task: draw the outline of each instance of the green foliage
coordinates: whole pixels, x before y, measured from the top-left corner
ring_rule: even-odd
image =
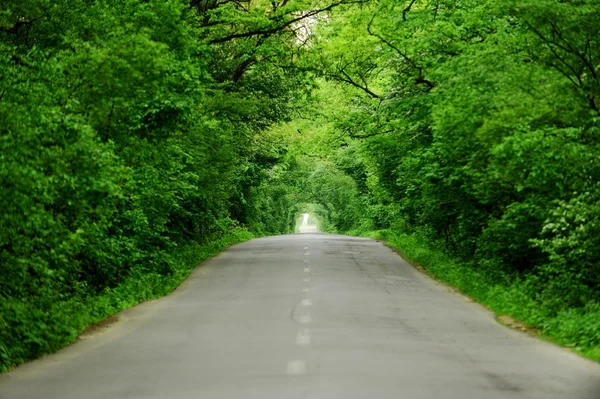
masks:
[[[361,232],[392,229],[405,234],[398,244],[413,259],[429,267],[431,272],[497,310],[534,325],[559,340],[593,352],[598,345],[597,304],[600,300],[599,202],[600,182],[599,112],[600,4],[597,0],[570,2],[548,0],[429,2],[384,0],[344,13],[336,13],[317,27],[311,51],[301,56],[301,65],[324,79],[315,97],[322,106],[313,118],[315,135],[301,145],[319,157],[307,182],[311,188],[310,202],[318,204],[335,232]],[[431,244],[435,250],[423,249],[423,241]]]
[[[74,339],[85,325],[140,301],[169,292],[204,254],[188,252],[247,228],[260,235],[294,232],[298,215],[309,210],[318,218],[322,232],[393,230],[400,247],[436,274],[492,307],[539,327],[564,342],[592,350],[598,344],[597,305],[600,300],[600,140],[600,65],[600,0],[568,2],[553,0],[468,0],[451,2],[323,0],[186,2],[179,0],[57,0],[7,0],[0,11],[0,183],[0,365],[1,369],[55,350]],[[423,249],[422,241],[431,244],[435,250]]]
[[[7,0],[0,11],[0,220],[0,370],[55,350],[72,341],[86,325],[143,300],[170,292],[190,271],[191,264],[216,251],[210,243],[220,243],[231,233],[250,226],[259,234],[285,233],[292,230],[296,211],[290,189],[273,174],[286,153],[286,147],[265,134],[271,126],[289,119],[307,93],[306,75],[281,65],[290,51],[300,51],[292,27],[297,16],[317,4],[299,0],[282,2],[280,9],[266,14],[264,1],[248,10],[226,0],[204,10],[200,5],[179,0],[84,1]],[[206,248],[197,253],[186,250],[199,247]],[[234,240],[248,238],[245,232]]]

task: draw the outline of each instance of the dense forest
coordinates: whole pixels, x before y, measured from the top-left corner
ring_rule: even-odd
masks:
[[[172,291],[198,263],[227,245],[256,236],[293,232],[300,212],[316,215],[323,231],[371,236],[386,240],[441,280],[447,281],[498,312],[505,313],[592,358],[600,359],[600,0],[125,0],[6,0],[0,10],[0,248],[0,371],[72,343],[85,327],[129,306]]]

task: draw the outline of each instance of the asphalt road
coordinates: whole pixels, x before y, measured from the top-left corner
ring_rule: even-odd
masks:
[[[60,352],[0,376],[0,399],[42,398],[46,399],[167,398],[248,399],[325,398],[329,399],[512,398],[593,398],[600,367],[567,351],[497,324],[489,312],[421,274],[382,244],[368,239],[311,233],[264,238],[237,245],[199,267],[185,283],[170,296],[138,306],[119,315],[117,321]]]

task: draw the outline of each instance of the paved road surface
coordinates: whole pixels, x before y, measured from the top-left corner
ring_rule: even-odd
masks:
[[[171,296],[125,311],[111,327],[86,338],[59,353],[27,365],[0,377],[0,399],[103,399],[111,398],[159,399],[251,399],[377,399],[464,398],[484,399],[507,398],[592,398],[599,367],[564,350],[498,325],[487,311],[426,278],[383,245],[373,240],[321,234],[298,234],[253,240],[233,247],[203,265]]]

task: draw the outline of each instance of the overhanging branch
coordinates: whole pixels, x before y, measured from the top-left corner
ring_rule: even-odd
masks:
[[[41,15],[30,20],[25,20],[21,19],[14,23],[13,26],[9,27],[4,27],[0,26],[0,30],[8,33],[15,34],[18,32],[21,27],[25,26],[29,26],[35,22],[35,21],[39,20],[47,15],[45,13]]]
[[[406,15],[411,9],[414,4],[415,4],[416,0],[411,0],[411,1],[407,7],[403,9],[402,13],[402,17],[403,21],[406,21]]]
[[[419,73],[415,80],[415,84],[425,84],[431,89],[435,87],[435,84],[427,79],[423,75],[423,68],[415,63],[406,53],[402,51],[396,46],[388,40],[382,36],[372,31],[372,27],[376,14],[374,14],[369,22],[367,26],[367,32],[372,36],[377,38],[392,49],[404,59],[409,65],[411,67]]]
[[[208,43],[213,44],[217,44],[240,38],[244,38],[256,36],[270,36],[279,32],[294,24],[303,20],[331,10],[334,8],[344,4],[352,4],[365,2],[363,0],[349,1],[341,0],[329,5],[323,8],[311,11],[290,20],[269,28],[263,28],[245,32],[228,35],[220,38],[213,39]],[[281,17],[279,16],[275,16],[270,19],[273,21]]]
[[[392,133],[395,130],[391,129],[389,130],[384,131],[378,132],[380,131],[364,134],[357,134],[349,133],[350,137],[358,139],[363,139],[373,137],[380,135]]]

